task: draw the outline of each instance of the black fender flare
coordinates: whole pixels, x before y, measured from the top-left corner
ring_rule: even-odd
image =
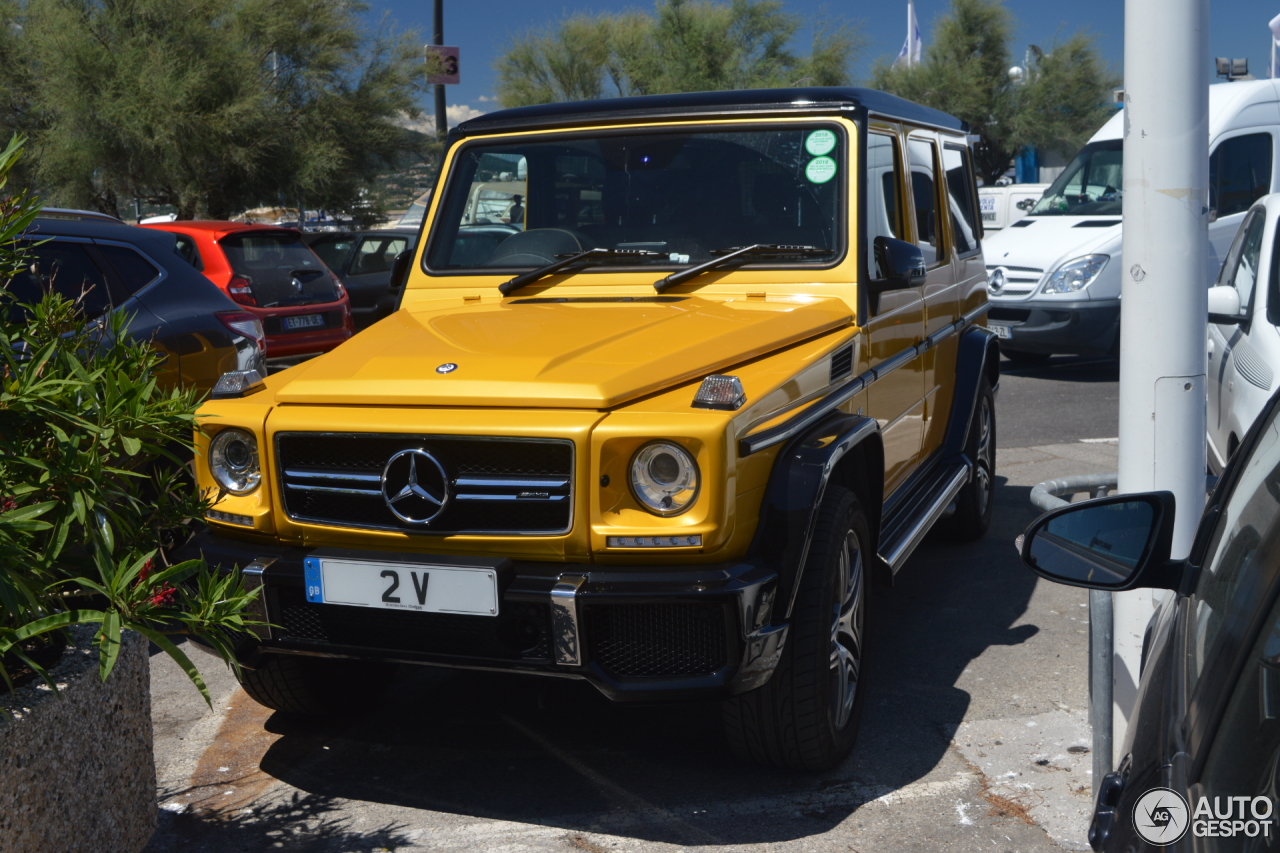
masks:
[[[997,388],[999,381],[999,365],[1000,355],[998,341],[994,333],[984,327],[974,326],[961,333],[958,345],[955,384],[952,408],[943,444],[943,458],[951,458],[964,453],[982,376],[987,376],[993,389]]]
[[[873,539],[878,535],[883,476],[883,448],[878,422],[870,417],[837,412],[786,444],[775,460],[762,503],[758,526],[749,552],[759,564],[771,567],[778,575],[778,591],[773,615],[775,621],[789,618],[817,520],[818,510],[828,484],[842,459],[857,448],[863,447],[875,457],[880,476],[874,485],[873,501],[865,499]],[[864,562],[869,567],[876,565],[876,544],[867,542],[868,554],[873,557]]]

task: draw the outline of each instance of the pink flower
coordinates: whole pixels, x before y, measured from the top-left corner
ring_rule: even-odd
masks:
[[[150,599],[151,603],[156,606],[161,607],[167,606],[173,603],[177,596],[178,590],[170,586],[166,582]]]
[[[7,512],[16,509],[17,507],[16,501],[11,497],[5,496],[0,503],[0,512]]]

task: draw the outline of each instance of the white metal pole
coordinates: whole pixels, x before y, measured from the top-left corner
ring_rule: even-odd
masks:
[[[1208,106],[1208,0],[1126,0],[1124,77],[1123,252],[1121,261],[1122,291],[1119,439],[1119,492],[1167,490],[1175,495],[1178,510],[1171,557],[1186,556],[1205,500],[1207,264]],[[1118,754],[1134,703],[1143,633],[1153,613],[1154,600],[1150,590],[1116,594],[1114,614],[1114,750]]]

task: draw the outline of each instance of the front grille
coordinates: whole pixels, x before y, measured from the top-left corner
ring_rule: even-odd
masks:
[[[454,533],[487,534],[509,533],[547,535],[568,532],[572,521],[573,443],[563,440],[422,435],[282,433],[276,436],[278,468],[286,512],[292,520],[348,527],[391,530],[437,535]],[[425,523],[407,523],[392,512],[383,494],[382,475],[391,457],[408,448],[426,450],[442,467],[449,484],[444,510]]]
[[[725,618],[723,608],[717,605],[689,603],[619,604],[593,604],[586,607],[587,638],[590,657],[610,675],[622,678],[665,678],[709,675],[724,667],[727,659]]]
[[[281,316],[269,316],[262,319],[264,332],[269,335],[288,333],[314,331],[322,329],[340,328],[343,324],[341,311],[321,312],[325,322],[323,326],[314,326],[298,329],[283,329]]]
[[[497,617],[426,613],[307,602],[302,588],[282,587],[274,590],[275,601],[271,615],[274,639],[342,645],[375,650],[448,655],[490,659],[546,662],[550,656],[549,605],[534,603],[505,604]]]

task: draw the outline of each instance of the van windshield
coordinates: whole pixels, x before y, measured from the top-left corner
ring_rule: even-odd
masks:
[[[1066,169],[1051,185],[1028,215],[1120,215],[1122,211],[1122,168],[1123,140],[1116,139],[1088,143],[1077,155]]]
[[[589,248],[649,251],[642,262],[662,266],[697,264],[729,248],[760,244],[804,245],[826,252],[766,262],[771,266],[827,265],[843,251],[842,214],[848,175],[841,174],[850,160],[845,133],[841,126],[822,122],[784,127],[587,134],[471,143],[461,150],[451,169],[427,253],[427,265],[435,271],[531,269]]]

